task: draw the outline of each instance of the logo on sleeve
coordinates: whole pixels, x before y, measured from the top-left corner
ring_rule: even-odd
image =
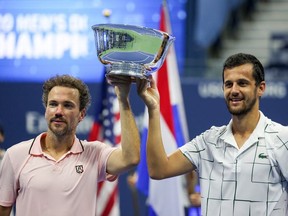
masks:
[[[77,165],[75,166],[76,172],[80,174],[84,172],[84,170],[83,165]]]

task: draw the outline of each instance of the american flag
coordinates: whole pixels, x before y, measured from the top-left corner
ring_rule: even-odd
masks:
[[[114,87],[106,83],[105,78],[103,78],[102,86],[102,90],[101,105],[99,106],[95,116],[95,120],[88,138],[90,141],[99,140],[103,142],[112,146],[120,145],[121,136],[120,119],[119,106],[117,98],[114,91]],[[97,200],[97,211],[96,216],[120,216],[118,193],[118,182],[117,180],[113,182],[105,181],[98,183]]]

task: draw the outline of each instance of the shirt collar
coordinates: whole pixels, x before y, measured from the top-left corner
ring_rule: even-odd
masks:
[[[40,139],[48,134],[46,132],[38,135],[33,141],[31,145],[29,153],[30,155],[34,155],[36,156],[43,155],[43,153],[40,140],[42,140]],[[71,153],[74,154],[80,153],[84,151],[83,145],[82,144],[80,140],[75,136],[74,142],[70,150]]]
[[[255,129],[254,130],[251,135],[251,138],[255,139],[256,142],[259,138],[263,138],[264,136],[265,126],[266,128],[267,122],[267,117],[260,111],[259,110],[260,114],[260,118],[257,124]],[[233,144],[235,144],[235,140],[232,131],[232,118],[226,128],[226,130],[222,135],[220,138],[226,143]]]

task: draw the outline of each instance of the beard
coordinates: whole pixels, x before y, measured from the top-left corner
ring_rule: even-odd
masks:
[[[49,126],[50,131],[52,131],[54,135],[59,136],[65,136],[63,135],[67,134],[67,127],[63,128],[63,129],[52,127],[50,123]]]
[[[59,127],[55,126],[50,122],[50,125],[49,123],[48,127],[53,134],[58,137],[64,136],[68,134],[71,134],[72,130],[73,129],[70,129],[66,124],[65,127],[61,127],[63,126]]]
[[[253,98],[253,99],[249,101],[245,101],[245,103],[240,107],[235,108],[230,106],[229,104],[229,100],[227,101],[226,99],[226,105],[230,114],[234,115],[239,116],[245,115],[250,112],[255,105],[256,103],[256,97]]]

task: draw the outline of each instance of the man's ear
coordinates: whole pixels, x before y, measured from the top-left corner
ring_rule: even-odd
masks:
[[[86,115],[86,109],[83,109],[80,113],[79,123],[80,122],[84,119],[84,118]]]
[[[263,81],[259,84],[258,93],[260,97],[263,96],[264,93],[266,88],[266,84],[265,81]]]

